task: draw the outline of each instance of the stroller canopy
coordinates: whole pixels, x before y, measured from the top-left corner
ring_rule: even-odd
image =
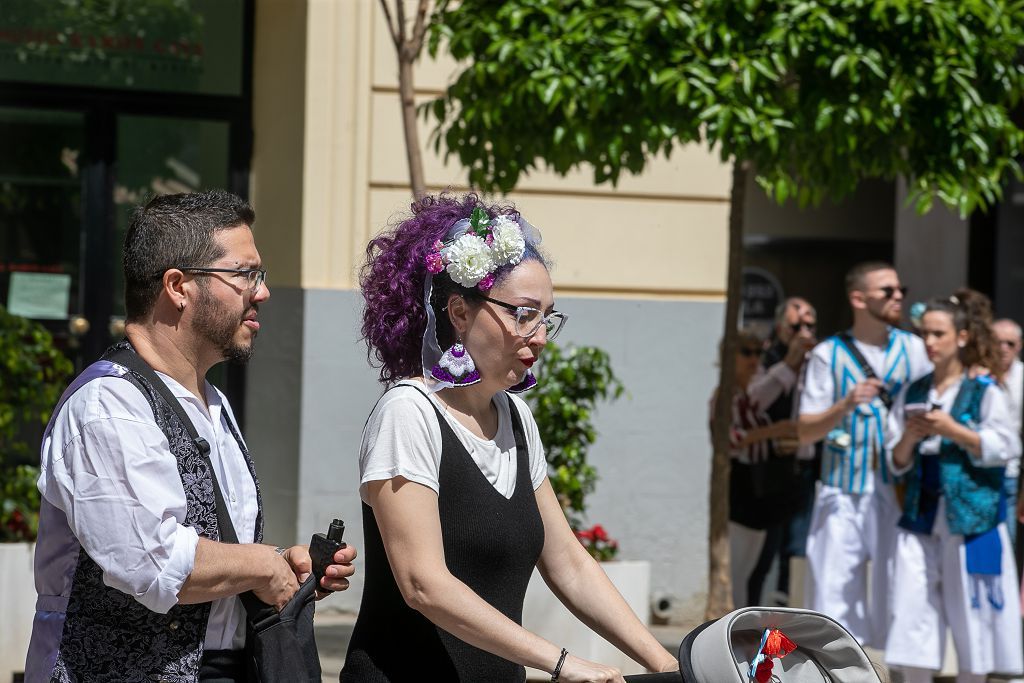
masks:
[[[778,629],[797,647],[782,659],[774,659],[771,680],[781,683],[813,683],[830,682],[853,683],[881,683],[878,674],[857,641],[836,621],[817,612],[797,609],[750,607],[737,610],[717,620],[705,623],[689,634],[680,646],[679,657],[683,683],[751,683],[751,666],[759,651],[765,629]]]

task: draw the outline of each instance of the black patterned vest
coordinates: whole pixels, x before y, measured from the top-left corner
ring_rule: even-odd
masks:
[[[176,605],[165,615],[150,611],[131,596],[103,584],[101,569],[84,551],[80,550],[57,659],[50,681],[64,683],[91,683],[99,681],[189,683],[197,681],[211,603]],[[186,517],[181,524],[194,528],[199,536],[216,541],[220,539],[210,468],[174,411],[147,380],[130,371],[123,377],[142,391],[152,408],[156,423],[169,441],[171,453],[175,456],[187,503]],[[263,525],[262,503],[253,463],[246,448],[230,418],[224,413],[225,421],[238,444],[256,484],[257,496],[256,542],[261,542]],[[107,352],[132,347],[122,341]]]

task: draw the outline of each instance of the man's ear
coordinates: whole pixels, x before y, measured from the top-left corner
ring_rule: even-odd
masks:
[[[866,308],[866,296],[864,292],[858,290],[854,290],[848,293],[848,299],[851,307],[856,309],[859,308]]]
[[[168,269],[164,274],[162,278],[162,285],[163,293],[175,308],[181,308],[188,298],[188,287],[185,275],[181,270],[175,269]]]

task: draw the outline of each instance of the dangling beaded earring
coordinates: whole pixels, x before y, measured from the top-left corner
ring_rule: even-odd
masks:
[[[442,355],[430,372],[432,378],[438,381],[451,383],[453,387],[463,387],[472,385],[481,381],[480,373],[476,368],[474,362],[459,339],[448,349]]]
[[[508,389],[509,392],[518,394],[529,390],[536,386],[537,382],[536,378],[530,369],[526,373],[521,381]]]

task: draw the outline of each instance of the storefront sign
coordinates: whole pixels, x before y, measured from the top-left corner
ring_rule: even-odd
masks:
[[[243,53],[243,0],[4,0],[0,5],[0,80],[109,88],[230,95],[241,94]]]
[[[769,331],[774,321],[775,309],[783,300],[783,289],[777,279],[770,272],[754,267],[743,268],[742,277],[742,306],[741,317],[743,326],[766,327]]]
[[[12,272],[10,278],[7,307],[9,314],[35,319],[47,319],[58,320],[67,319],[70,298],[71,276],[67,274],[60,274],[33,272]]]

